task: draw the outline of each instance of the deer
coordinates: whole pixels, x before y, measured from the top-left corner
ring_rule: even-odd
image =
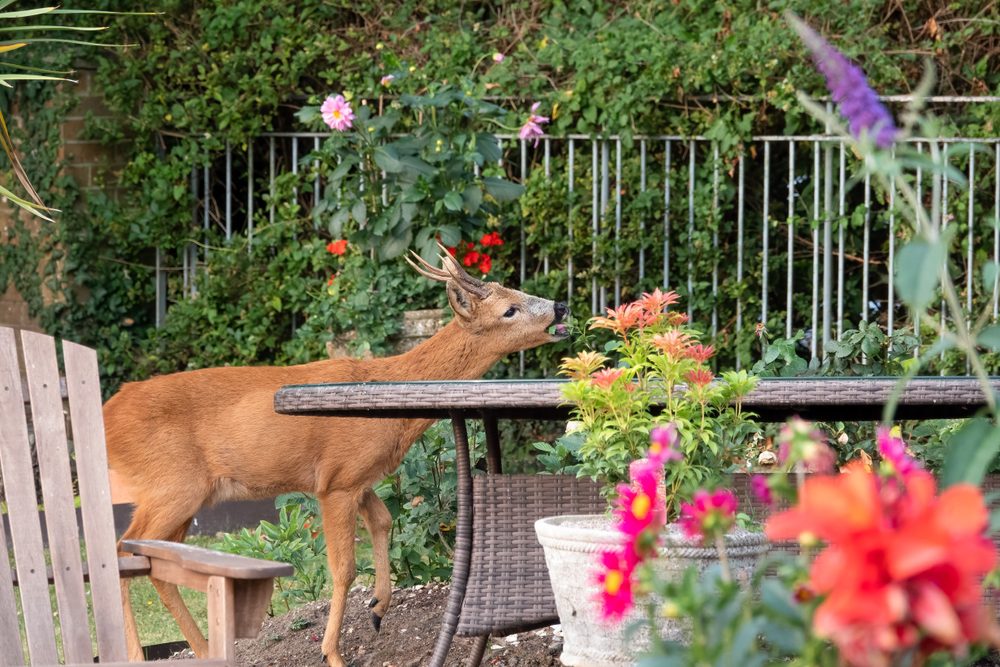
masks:
[[[123,385],[103,406],[111,479],[134,504],[133,516],[121,539],[156,539],[183,542],[195,513],[204,506],[226,500],[266,498],[293,491],[314,493],[319,503],[332,588],[329,617],[321,647],[329,667],[344,667],[339,644],[348,591],[356,575],[355,548],[356,517],[360,514],[372,541],[375,578],[371,611],[376,632],[391,603],[389,540],[392,517],[372,486],[397,468],[410,447],[433,422],[429,419],[384,419],[278,415],[273,408],[274,393],[283,385],[338,382],[478,379],[506,355],[568,338],[567,305],[471,277],[454,257],[444,251],[440,269],[414,253],[405,260],[423,277],[443,283],[454,318],[431,338],[404,354],[363,360],[343,357],[290,366],[221,367],[177,372]],[[198,657],[206,655],[209,646],[174,585],[153,579],[156,591]],[[130,658],[142,657],[134,619],[128,625]],[[126,619],[133,619],[127,581],[122,581]]]

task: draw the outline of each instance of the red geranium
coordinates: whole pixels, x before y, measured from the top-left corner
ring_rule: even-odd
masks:
[[[349,242],[345,239],[341,239],[339,240],[332,241],[326,246],[326,250],[330,253],[339,256],[343,255],[346,251]]]

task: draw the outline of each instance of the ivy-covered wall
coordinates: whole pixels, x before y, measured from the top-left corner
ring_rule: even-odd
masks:
[[[107,386],[152,373],[228,363],[288,363],[321,356],[330,330],[356,325],[362,343],[381,353],[399,310],[441,301],[437,293],[415,287],[403,262],[377,266],[324,252],[332,233],[296,206],[279,206],[274,221],[259,210],[254,244],[192,236],[191,168],[216,163],[227,144],[241,151],[259,133],[297,128],[294,111],[332,92],[378,97],[384,75],[399,74],[407,92],[421,93],[473,80],[481,93],[511,112],[504,129],[516,130],[534,101],[552,119],[546,130],[556,134],[705,134],[733,151],[752,132],[796,133],[810,127],[793,94],[797,88],[822,96],[822,83],[781,14],[794,9],[864,67],[875,87],[886,94],[908,93],[917,85],[927,57],[937,66],[939,94],[986,95],[1000,93],[998,9],[977,0],[851,0],[829,4],[797,0],[556,1],[516,0],[510,2],[269,0],[167,1],[156,4],[160,15],[117,19],[105,39],[132,47],[82,53],[57,43],[44,57],[67,61],[82,55],[96,64],[96,80],[114,117],[89,119],[86,133],[121,148],[124,165],[113,187],[80,188],[59,151],[59,126],[75,106],[74,91],[31,83],[15,90],[24,124],[26,167],[61,213],[56,223],[34,230],[17,221],[0,251],[0,294],[13,283],[47,330],[100,347]],[[161,248],[175,261],[192,241],[211,247],[195,300],[173,288],[166,326],[154,328],[153,248]],[[973,105],[946,121],[966,135],[994,136],[1000,116],[996,105]],[[510,239],[525,209],[510,206],[482,228]],[[515,283],[516,243],[499,248],[491,277]],[[545,183],[530,185],[523,202],[545,203]],[[133,2],[101,0],[95,7],[133,10]],[[532,253],[545,254],[545,244],[565,241],[539,235]],[[538,372],[553,365],[551,357],[540,357],[528,366]],[[276,185],[283,196],[301,185],[290,181]],[[554,287],[543,278],[527,287],[541,291]],[[334,290],[327,285],[334,272],[343,279]]]

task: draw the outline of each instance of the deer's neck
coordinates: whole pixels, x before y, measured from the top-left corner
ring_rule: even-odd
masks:
[[[479,379],[504,355],[497,352],[487,339],[470,333],[453,320],[434,336],[406,353],[396,356],[370,361],[373,379],[387,380],[418,380]]]

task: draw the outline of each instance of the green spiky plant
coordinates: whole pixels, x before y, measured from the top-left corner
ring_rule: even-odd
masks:
[[[12,22],[49,15],[84,14],[98,14],[109,15],[122,13],[91,10],[66,9],[53,6],[19,10],[8,10],[17,0],[0,0],[0,33],[12,35],[6,39],[0,39],[0,57],[19,49],[43,42],[119,48],[125,45],[96,44],[83,40],[52,37],[50,33],[71,32],[96,32],[107,30],[106,26],[88,26],[29,24],[7,25]],[[0,183],[0,195],[32,214],[49,221],[49,214],[57,211],[45,206],[18,157],[8,130],[4,110],[0,108],[0,144],[9,161],[9,166],[23,193],[18,195],[5,185]],[[14,63],[0,59],[0,85],[11,88],[16,81],[37,80],[76,82],[70,77],[74,72],[51,70]],[[149,14],[144,12],[130,12],[128,14]]]

